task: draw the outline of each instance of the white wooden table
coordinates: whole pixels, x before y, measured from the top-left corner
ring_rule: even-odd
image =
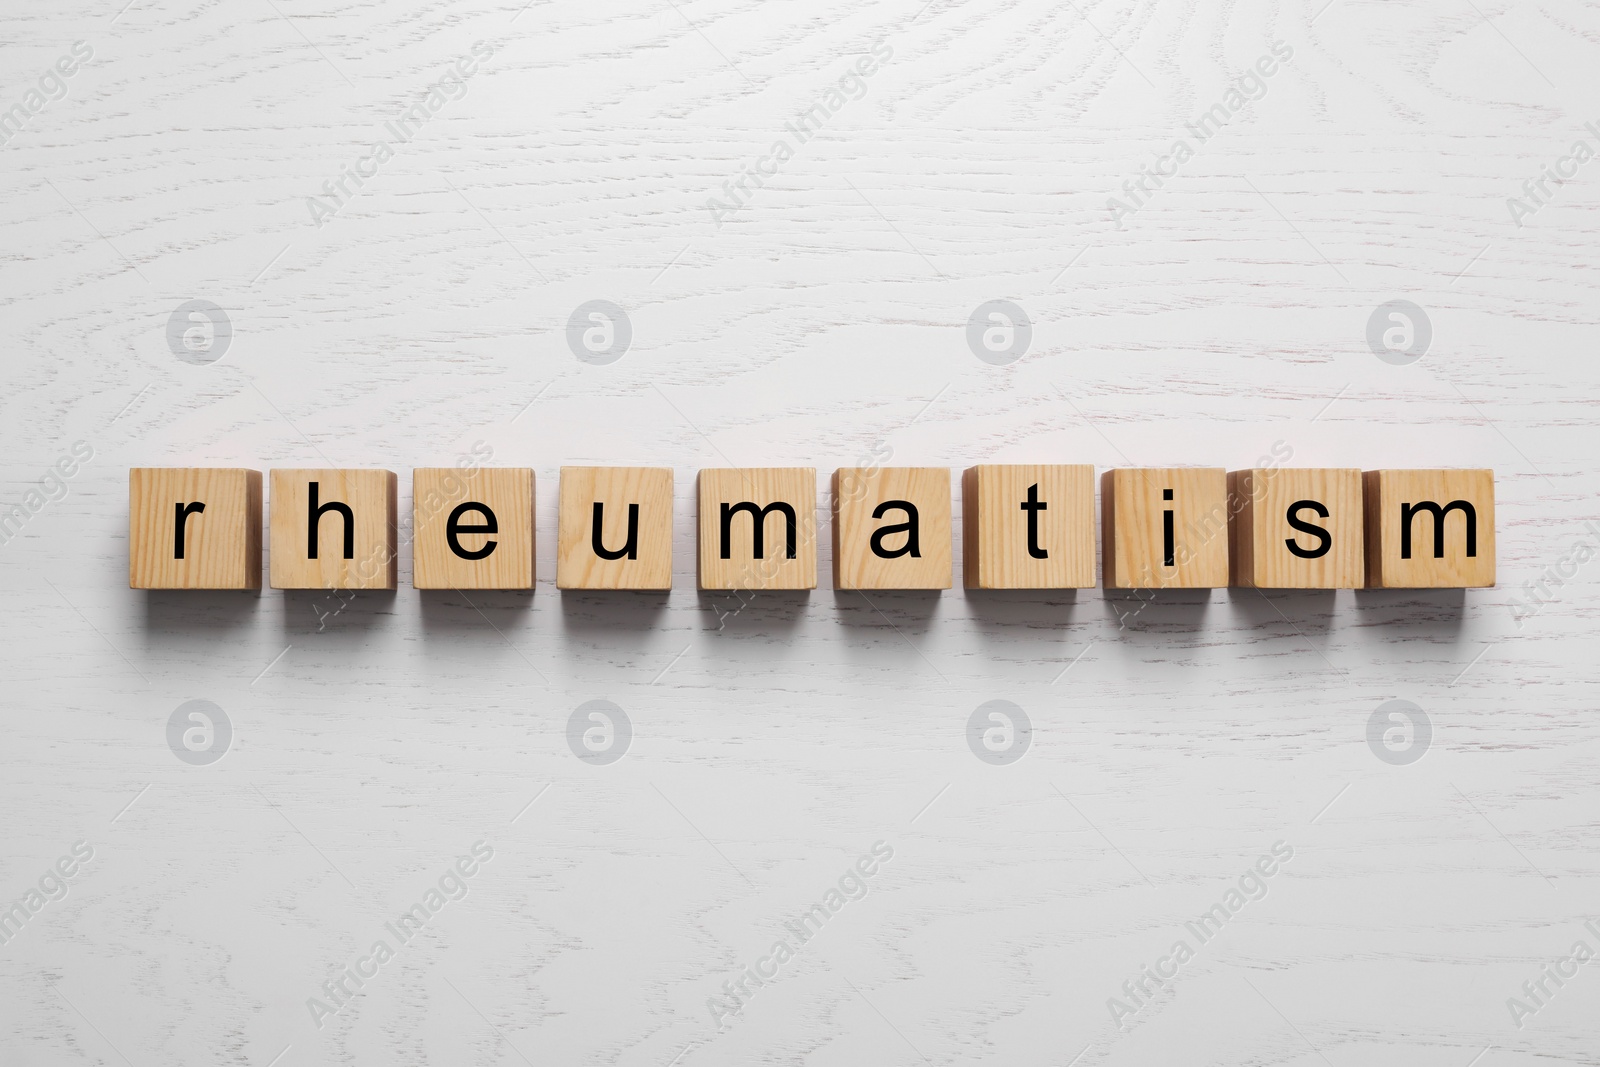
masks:
[[[1582,966],[1517,1019],[1508,1005],[1600,915],[1596,586],[1594,454],[1598,163],[1559,163],[1595,119],[1600,9],[1574,0],[1257,3],[630,3],[311,4],[301,0],[70,2],[6,10],[0,109],[21,107],[0,157],[3,508],[22,507],[0,546],[4,757],[0,903],[49,894],[0,948],[0,1064],[65,1064],[1170,1064],[1421,1065],[1600,1064],[1600,966]],[[835,594],[736,600],[694,592],[693,472],[722,465],[949,465],[1013,461],[1250,466],[1277,444],[1302,466],[1491,466],[1497,471],[1500,586],[1466,593],[1170,593],[1147,605],[1116,595]],[[481,442],[499,462],[537,468],[541,582],[533,595],[418,595],[404,554],[396,596],[145,594],[126,589],[126,469],[134,465],[377,466],[408,470],[452,463]],[[561,594],[552,587],[556,470],[566,463],[668,464],[678,472],[677,586],[669,596]],[[968,748],[967,718],[988,700],[1013,701],[1033,724],[1024,758],[992,766]],[[1432,342],[1414,363],[1379,360],[1366,340],[1373,310],[1401,298],[1425,309]],[[232,727],[225,757],[193,765],[168,747],[168,718],[187,700],[213,701]],[[1023,307],[1033,328],[1022,358],[995,364],[968,348],[968,317],[996,298]],[[626,756],[606,764],[574,755],[568,719],[588,700],[611,700],[632,723]],[[1368,742],[1368,719],[1388,699],[1412,701],[1432,729],[1423,759],[1391,763]],[[625,309],[632,339],[613,362],[575,358],[567,319],[593,299]],[[1293,853],[1208,941],[1189,929],[1279,842]],[[877,843],[893,852],[804,944],[789,929]],[[1234,113],[1228,87],[1281,40],[1293,54]],[[441,881],[464,888],[403,942],[388,927]],[[774,974],[718,1022],[709,1002],[753,966]],[[1514,218],[1509,203],[1549,165],[1574,172]],[[181,318],[175,355],[168,319],[193,299],[221,307],[227,330]],[[1175,171],[1128,213],[1107,204],[1155,166]],[[357,966],[371,974],[348,1000],[322,984]],[[1202,142],[1186,128],[1221,103],[1228,121]],[[481,840],[494,855],[458,881],[453,864]],[[307,204],[342,179],[349,194],[331,216]],[[1523,586],[1562,569],[1533,614]]]

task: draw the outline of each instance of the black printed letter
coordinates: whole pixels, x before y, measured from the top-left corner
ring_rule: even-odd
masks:
[[[606,549],[602,538],[603,516],[603,503],[596,501],[593,505],[593,513],[591,543],[596,555],[605,560],[618,560],[625,556],[630,560],[637,560],[637,539],[639,504],[628,504],[628,527],[626,540],[623,548],[613,551]]]
[[[307,558],[318,559],[318,530],[321,517],[329,511],[339,514],[343,520],[343,558],[349,560],[354,558],[354,548],[353,513],[347,504],[340,502],[330,502],[319,506],[320,483],[312,480],[309,484],[308,524],[308,541]]]
[[[919,540],[919,519],[916,505],[904,500],[888,500],[877,505],[872,514],[872,519],[880,519],[890,508],[906,511],[908,522],[881,527],[873,533],[870,540],[871,551],[880,558],[891,559],[906,555],[920,559]],[[905,531],[907,538],[905,545],[898,549],[885,549],[882,541],[887,535]]]
[[[175,531],[174,559],[185,559],[185,531],[187,516],[192,513],[203,513],[205,509],[205,504],[200,502],[188,503],[179,503],[175,505],[176,510]]]
[[[1163,512],[1163,540],[1164,550],[1163,565],[1167,567],[1175,567],[1174,511],[1166,508]],[[1163,500],[1170,501],[1174,499],[1174,492],[1171,488],[1163,490]]]
[[[1417,513],[1426,512],[1432,516],[1434,527],[1434,559],[1442,558],[1444,554],[1445,533],[1444,528],[1446,515],[1453,510],[1461,510],[1466,524],[1466,557],[1476,557],[1477,521],[1475,509],[1471,503],[1463,500],[1453,500],[1442,508],[1435,502],[1425,501],[1416,504],[1401,503],[1401,559],[1411,559],[1412,524]]]
[[[1032,559],[1049,559],[1048,551],[1038,545],[1038,512],[1048,509],[1048,504],[1037,500],[1038,484],[1029,486],[1027,500],[1020,504],[1020,509],[1028,513],[1027,523],[1028,553]]]
[[[497,518],[487,505],[477,502],[467,502],[459,505],[452,511],[447,520],[445,533],[448,546],[459,557],[466,560],[480,560],[491,554],[497,546],[497,540],[487,540],[478,550],[465,550],[458,540],[460,534],[493,534],[498,532]],[[484,523],[462,524],[458,521],[466,512],[477,512],[484,516]]]
[[[1301,548],[1294,538],[1285,538],[1285,544],[1291,554],[1304,559],[1314,559],[1326,555],[1332,547],[1332,535],[1325,529],[1298,518],[1297,513],[1303,509],[1309,509],[1322,518],[1328,518],[1329,510],[1317,500],[1298,500],[1289,505],[1286,512],[1286,520],[1290,527],[1302,533],[1307,533],[1318,539],[1320,545],[1311,549]]]
[[[794,508],[785,502],[776,502],[759,509],[753,502],[746,501],[731,505],[725,502],[721,504],[720,521],[720,558],[726,560],[731,559],[731,528],[733,516],[741,512],[748,512],[753,518],[753,557],[759,560],[765,558],[764,546],[764,526],[767,515],[775,511],[784,516],[786,523],[786,558],[796,559],[797,517]]]

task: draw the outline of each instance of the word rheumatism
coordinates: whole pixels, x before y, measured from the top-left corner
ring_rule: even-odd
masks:
[[[1099,476],[1100,579],[1107,588],[1468,588],[1495,584],[1494,472],[1480,469],[1376,470],[1268,467],[1228,472],[1221,468],[1115,468]],[[1096,584],[1096,486],[1090,465],[976,465],[962,476],[963,584],[978,589],[1061,589]],[[130,586],[149,589],[260,589],[263,476],[238,468],[135,468],[130,471]],[[387,470],[282,469],[271,471],[270,576],[274,589],[393,589],[397,580],[397,477]],[[535,579],[534,472],[529,468],[463,466],[413,471],[412,580],[418,589],[531,589]],[[830,490],[833,586],[842,589],[947,589],[953,578],[952,483],[948,468],[866,467],[837,470]],[[817,485],[812,467],[701,470],[697,479],[698,585],[707,591],[807,590],[817,586]],[[557,517],[556,584],[561,589],[664,590],[672,587],[673,471],[646,467],[563,467]]]

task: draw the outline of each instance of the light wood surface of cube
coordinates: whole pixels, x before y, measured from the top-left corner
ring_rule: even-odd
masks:
[[[1102,474],[1103,582],[1107,589],[1224,588],[1229,582],[1228,507],[1226,472],[1221,468],[1120,468]],[[1168,565],[1165,512],[1172,512],[1172,563]],[[1171,499],[1163,498],[1166,491],[1173,493]]]
[[[951,473],[944,467],[840,468],[833,477],[833,530],[834,586],[840,589],[949,589],[953,583]],[[910,523],[910,514],[900,506],[886,507],[877,519],[872,513],[890,501],[904,501],[916,508],[916,556],[906,551],[910,547],[909,532],[890,529]],[[883,553],[903,553],[886,558],[874,550],[874,542]]]
[[[1230,561],[1233,586],[1292,589],[1354,589],[1364,585],[1364,545],[1362,472],[1355,468],[1278,468],[1237,470],[1228,474],[1230,506]],[[1291,526],[1291,507],[1294,521],[1323,531],[1319,534]]]
[[[698,579],[701,590],[810,590],[817,586],[816,483],[815,468],[730,468],[701,470],[698,474]],[[758,521],[762,552],[755,552]],[[764,513],[759,519],[745,503]],[[727,558],[723,556],[725,531]]]
[[[270,582],[275,589],[350,589],[387,590],[396,588],[397,570],[396,528],[397,512],[397,478],[393,471],[378,469],[277,469],[270,471]],[[317,525],[317,553],[311,556],[309,534],[311,483],[316,483],[319,510],[331,504],[341,504],[350,511],[350,555],[346,556],[346,518],[338,507],[323,511]]]
[[[1494,586],[1496,579],[1496,546],[1494,476],[1490,469],[1388,469],[1364,472],[1367,584],[1371,588],[1478,588]]]
[[[1093,465],[981,465],[968,468],[963,475],[963,584],[970,589],[1057,589],[1093,587],[1095,583],[1094,472]]]
[[[535,583],[535,474],[531,468],[421,468],[413,470],[413,587],[420,589],[460,589],[464,590],[531,589]]]
[[[257,470],[237,468],[131,468],[129,474],[129,585],[137,589],[261,589],[262,475]],[[178,559],[180,524],[183,556]]]
[[[557,561],[557,586],[562,589],[618,590],[667,590],[672,585],[673,471],[669,468],[629,467],[563,467],[560,472]],[[606,552],[622,552],[629,547],[630,506],[637,508],[631,554],[610,560],[597,553],[594,546],[594,504],[603,504],[599,541]]]

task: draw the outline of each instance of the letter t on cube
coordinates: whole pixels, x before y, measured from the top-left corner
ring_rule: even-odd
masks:
[[[1094,468],[1089,465],[979,465],[966,470],[963,477],[963,583],[969,589],[1059,589],[1092,587],[1095,583],[1094,536]]]

